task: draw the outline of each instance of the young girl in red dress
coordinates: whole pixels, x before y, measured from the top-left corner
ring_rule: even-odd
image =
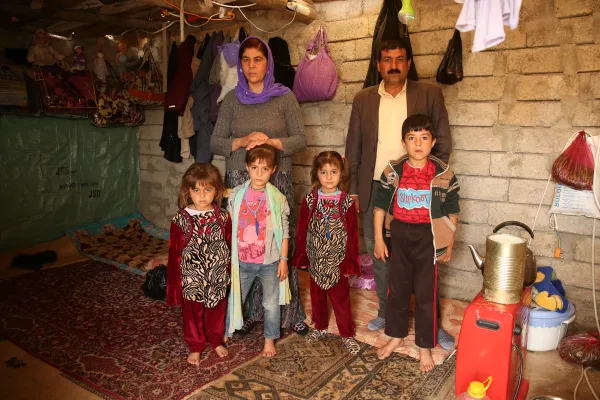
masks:
[[[349,169],[341,155],[334,151],[325,151],[315,157],[311,174],[313,190],[305,196],[301,206],[293,262],[298,268],[308,268],[310,275],[310,290],[312,317],[315,327],[306,337],[309,343],[325,338],[328,332],[328,313],[327,296],[331,301],[340,335],[349,353],[356,354],[360,351],[360,344],[354,340],[355,330],[351,310],[348,275],[360,275],[357,212],[355,203],[347,193],[349,181]]]
[[[209,344],[220,357],[227,357],[228,351],[223,345],[223,338],[225,330],[225,317],[227,306],[226,294],[230,281],[230,261],[231,221],[228,212],[219,207],[224,191],[224,185],[218,169],[210,164],[196,163],[189,167],[182,178],[178,203],[180,209],[171,222],[167,274],[167,305],[181,305],[183,318],[184,338],[190,350],[187,360],[190,364],[199,365],[201,352]]]

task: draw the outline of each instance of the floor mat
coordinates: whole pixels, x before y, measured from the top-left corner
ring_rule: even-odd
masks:
[[[367,327],[368,321],[376,317],[378,309],[378,300],[375,291],[351,289],[350,293],[353,318],[356,325],[356,339],[379,348],[386,344],[390,338],[382,331],[370,331]],[[469,303],[458,300],[441,298],[442,327],[457,340],[465,310]],[[311,323],[311,309],[309,276],[308,272],[300,271],[299,278],[300,290],[304,309],[307,316],[307,323]],[[411,316],[409,328],[409,335],[405,341],[406,345],[396,350],[397,353],[406,354],[418,360],[420,352],[414,342],[414,320]],[[452,352],[438,346],[431,351],[436,365],[440,365]],[[335,320],[335,316],[330,307],[329,333],[339,334]]]
[[[111,260],[133,269],[142,270],[147,269],[147,265],[155,258],[168,253],[168,241],[151,235],[144,230],[139,220],[135,219],[131,219],[122,229],[110,230],[94,235],[87,234],[78,232],[79,245],[83,253],[92,257]]]
[[[31,354],[49,363],[70,376],[72,380],[111,399],[142,399],[163,400],[180,399],[252,359],[261,352],[263,343],[262,330],[257,328],[242,340],[234,340],[229,347],[229,356],[223,360],[211,351],[204,351],[199,368],[186,363],[188,349],[183,339],[180,309],[176,307],[166,307],[164,303],[145,298],[140,288],[143,278],[112,266],[95,261],[87,261],[64,267],[39,271],[0,280],[0,334]]]
[[[30,272],[32,270],[11,268],[12,261],[15,256],[22,254],[35,254],[44,251],[55,251],[57,255],[56,262],[44,264],[43,268],[54,268],[82,261],[87,259],[84,255],[80,254],[72,238],[68,235],[56,240],[40,243],[32,246],[6,251],[0,253],[0,279],[9,276]]]
[[[127,215],[87,224],[73,228],[67,232],[74,242],[76,247],[89,258],[127,270],[140,275],[145,275],[147,270],[151,270],[159,264],[165,264],[168,253],[169,230],[155,226],[138,211]],[[113,243],[116,235],[123,237],[122,243]],[[136,233],[138,239],[132,241],[132,232]],[[156,241],[156,237],[163,241]],[[152,241],[153,245],[147,242]],[[91,248],[90,252],[86,251]]]
[[[395,354],[387,360],[382,361],[377,358],[375,347],[363,344],[360,353],[355,356],[349,354],[339,338],[331,335],[323,341],[309,345],[304,338],[294,335],[288,339],[277,344],[278,355],[271,359],[260,358],[239,368],[215,382],[203,390],[189,397],[190,400],[244,399],[332,399],[357,400],[396,399],[429,400],[443,398],[450,389],[454,375],[454,357],[427,374],[419,372],[419,362],[405,355]]]

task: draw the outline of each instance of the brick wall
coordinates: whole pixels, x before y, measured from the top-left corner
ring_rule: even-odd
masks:
[[[531,225],[541,198],[552,163],[571,134],[581,128],[598,135],[600,130],[600,0],[525,0],[522,7],[519,27],[514,32],[508,29],[506,42],[485,52],[474,54],[470,52],[473,33],[462,33],[465,80],[455,85],[443,88],[453,134],[454,148],[451,163],[461,182],[462,212],[455,254],[450,266],[440,266],[440,283],[443,296],[469,300],[481,289],[482,279],[465,246],[473,243],[483,253],[485,239],[495,225],[506,220],[518,220]],[[327,27],[331,52],[337,66],[340,79],[337,95],[332,101],[301,105],[310,148],[294,157],[294,181],[298,202],[309,187],[309,164],[315,154],[324,149],[343,151],[353,95],[361,89],[370,57],[371,37],[382,0],[347,0],[316,4],[319,19],[311,26],[294,23],[279,33],[289,42],[293,63],[297,65],[303,54],[303,50],[321,22]],[[538,218],[533,246],[539,265],[553,265],[568,289],[568,297],[578,305],[578,323],[583,326],[593,326],[593,308],[591,298],[591,240],[592,220],[582,217],[558,216],[564,259],[552,259],[556,240],[547,215],[554,189],[551,183]],[[142,157],[141,210],[160,226],[166,226],[175,209],[174,202],[178,179],[189,163],[175,165],[163,160],[158,145],[160,134],[159,120],[151,115],[140,133]],[[452,34],[461,6],[450,0],[415,1],[417,18],[409,27],[419,77],[425,81],[432,81]],[[276,14],[249,14],[250,18],[263,29],[272,30],[286,23]],[[595,283],[600,288],[600,270]],[[595,260],[600,263],[600,248]]]
[[[173,163],[166,160],[159,144],[162,132],[163,109],[146,110],[146,120],[144,125],[139,128],[140,152],[140,212],[155,224],[164,228],[169,228],[170,222],[178,209],[177,202],[179,187],[181,178],[188,167],[194,162],[192,158],[184,159],[182,163]],[[224,175],[224,157],[216,156],[213,162]]]

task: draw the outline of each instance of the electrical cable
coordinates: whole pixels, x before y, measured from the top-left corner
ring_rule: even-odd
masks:
[[[595,276],[595,248],[596,226],[596,218],[593,222],[592,245],[592,291],[595,317],[596,321],[596,325],[599,335],[600,333],[600,324],[598,314],[596,297]]]
[[[131,28],[121,33],[120,36],[122,36],[129,32],[133,31],[133,30],[137,28]]]
[[[592,294],[596,327],[600,334],[600,321],[598,315],[596,296],[595,277],[595,251],[596,229],[596,218],[593,218],[593,225],[591,251],[592,281]],[[591,369],[590,367],[584,368],[582,364],[582,372],[580,378],[575,387],[574,392],[574,400],[576,400],[577,391],[584,377],[595,399],[600,400],[594,391],[587,375],[587,370]],[[532,231],[535,230],[535,225],[550,182],[553,177],[550,175],[546,184],[544,191],[537,209],[535,217],[532,226]],[[562,242],[558,231],[558,223],[556,213],[554,213],[554,224],[551,223],[551,226],[554,230],[557,237],[559,250]],[[563,152],[572,142],[575,135],[572,135],[563,148]],[[599,170],[596,162],[594,166],[594,178]],[[599,208],[598,200],[594,197]],[[515,393],[515,400],[519,387],[517,387],[517,393]],[[532,241],[530,237],[529,244],[530,246]],[[521,363],[522,361],[522,355],[518,349],[521,356]],[[595,161],[599,161],[597,156]],[[599,150],[596,154],[600,154]]]
[[[221,7],[236,9],[251,7],[256,5],[256,3],[248,4],[249,5],[236,6],[228,5],[219,3],[215,1],[212,1],[212,3],[217,5]]]
[[[598,315],[596,299],[595,276],[595,248],[596,226],[596,218],[593,222],[592,243],[592,294],[594,307],[594,311],[596,320],[596,324],[599,334],[600,332],[600,325]],[[577,392],[580,385],[584,377],[593,395],[596,400],[600,400],[598,396],[596,395],[587,375],[587,371],[592,368],[590,367],[585,368],[582,364],[582,372],[574,390],[574,400],[576,400]]]
[[[162,0],[167,4],[181,12],[183,12],[186,14],[195,16],[201,18],[208,18],[204,16],[203,16],[187,11],[184,10],[183,7],[179,7],[167,0]]]
[[[595,250],[596,228],[596,220],[594,217],[593,221],[592,238],[591,250],[592,282],[592,294],[594,309],[595,321],[597,330],[600,335],[600,324],[598,314],[596,297],[595,276]],[[582,372],[580,378],[575,387],[574,392],[574,400],[576,400],[577,390],[584,377],[593,395],[596,400],[600,400],[598,396],[596,395],[587,375],[587,371],[592,368],[590,367],[584,368],[582,364]],[[594,165],[594,175],[595,177],[598,170],[597,165]]]
[[[588,367],[584,369],[583,372],[584,375],[588,385],[592,393],[592,394],[596,400],[600,400],[596,393],[595,392],[590,382],[589,378],[587,374],[587,371],[591,369],[593,367]]]
[[[198,25],[194,25],[190,23],[185,19],[184,20],[185,24],[193,28],[198,28],[203,26],[214,20],[231,20],[235,19],[235,14],[231,13],[227,15],[231,15],[231,18],[212,18],[219,15],[219,13],[216,13],[209,17],[207,17],[208,19],[205,23]],[[179,18],[179,16],[181,15],[170,12],[168,14]]]
[[[264,30],[260,28],[246,16],[242,10],[243,9],[238,9],[238,10],[246,20],[252,24],[256,29],[265,33],[275,33],[283,29],[288,26],[292,23],[294,22],[297,12],[298,11],[294,10],[294,14],[292,20],[278,29],[274,31],[270,31]]]
[[[547,182],[542,196],[539,204],[537,210],[531,229],[533,232],[535,229],[535,227],[540,210],[542,205],[549,185],[552,178],[552,176],[550,175]],[[529,238],[529,244],[527,245],[531,246],[533,238]]]
[[[167,25],[160,29],[156,31],[152,32],[142,31],[148,33],[149,35],[153,35],[159,33],[175,24],[176,23],[180,21],[171,21],[171,22],[167,24]]]
[[[582,372],[580,378],[577,383],[574,390],[574,400],[577,400],[577,392],[580,385],[584,377],[585,377],[587,383],[592,393],[592,394],[596,400],[600,400],[593,389],[593,388],[589,380],[587,373],[588,369],[589,370],[593,368],[591,367],[584,368],[582,364],[581,369],[582,367]]]
[[[278,32],[293,23],[295,19],[297,14],[297,10],[294,10],[294,14],[292,20],[284,25],[278,29],[274,31],[268,31],[258,27],[258,26],[245,15],[242,9],[243,8],[251,7],[256,5],[256,3],[245,5],[239,6],[229,5],[223,4],[212,0],[212,3],[221,7],[229,8],[233,9],[237,9],[245,19],[249,22],[258,30],[262,32],[269,33],[274,33]],[[168,0],[163,0],[166,1]]]
[[[185,14],[194,16],[199,18],[213,20],[230,20],[234,19],[234,15],[230,18],[212,18],[214,15],[210,17],[200,15],[187,11],[181,7],[179,7],[175,5],[167,0],[162,0],[166,3],[172,7]],[[173,14],[169,12],[169,14],[179,17],[179,14]],[[237,7],[230,6],[230,8],[235,8]]]
[[[517,383],[517,385],[513,399],[514,400],[516,400],[519,392],[521,383],[523,376],[524,363],[523,356],[521,350],[518,345],[514,344],[513,343],[513,348],[516,349],[519,355],[520,359],[520,364],[519,375]]]

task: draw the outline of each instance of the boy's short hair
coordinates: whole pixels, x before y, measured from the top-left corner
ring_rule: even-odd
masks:
[[[404,141],[407,133],[411,131],[421,131],[426,130],[430,132],[434,140],[436,137],[433,127],[433,122],[431,118],[425,115],[421,114],[416,114],[408,117],[404,122],[402,126],[402,141]]]
[[[245,164],[248,166],[258,160],[262,160],[271,168],[277,167],[278,163],[277,151],[272,145],[263,144],[253,148],[246,153]]]
[[[412,53],[411,48],[405,40],[401,39],[387,39],[389,40],[384,40],[378,45],[377,52],[377,58],[376,56],[377,61],[381,61],[382,57],[382,51],[389,51],[397,49],[405,49],[406,55],[407,60],[412,60]]]

